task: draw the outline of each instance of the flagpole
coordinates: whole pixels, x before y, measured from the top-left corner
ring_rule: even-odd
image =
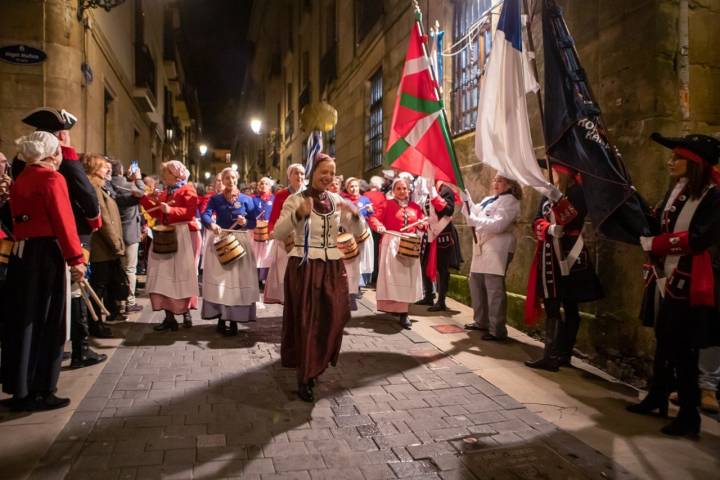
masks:
[[[523,0],[524,7],[527,15],[527,21],[526,28],[528,39],[528,46],[531,52],[535,53],[535,49],[534,40],[531,27],[532,27],[530,10],[528,9],[528,0]],[[540,90],[538,88],[536,95],[539,111],[541,132],[542,130],[543,143],[547,143],[545,138],[544,113],[544,109],[542,97]],[[546,157],[545,157],[548,174],[548,179],[551,184],[554,184],[554,177],[551,166],[550,156],[547,151],[547,145],[545,145],[545,149]],[[535,56],[533,54],[532,63],[533,72],[537,80],[539,80],[539,73]]]
[[[439,82],[435,75],[434,69],[429,67],[430,75],[434,84],[433,88],[438,99],[442,106],[441,111],[445,123],[449,131],[450,125],[442,96],[439,87]],[[425,36],[422,23],[422,12],[417,0],[411,0],[415,10],[416,18],[415,20],[418,27],[422,38]],[[420,41],[424,56],[429,60],[430,59],[425,41]],[[449,144],[452,151],[452,155],[457,161],[457,157],[454,146],[454,143],[451,138]],[[457,172],[460,182],[464,185],[464,181],[462,172],[458,164]]]

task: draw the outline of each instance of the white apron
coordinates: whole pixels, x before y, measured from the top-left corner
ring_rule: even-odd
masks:
[[[361,274],[369,274],[373,273],[374,267],[374,240],[371,234],[366,240],[359,245],[360,250],[359,259],[359,268]]]
[[[345,268],[347,274],[349,291],[350,294],[358,294],[359,290],[360,274],[360,254],[352,259],[348,260],[343,260]]]
[[[382,238],[380,249],[380,259],[378,265],[378,276],[376,294],[376,300],[381,300],[410,303],[414,303],[423,297],[421,264],[420,259],[412,259],[398,255],[400,237],[385,234]]]
[[[274,241],[271,254],[272,259],[264,290],[264,302],[267,303],[277,302],[284,303],[284,278],[289,258],[284,246],[283,242]]]
[[[147,272],[147,289],[148,293],[160,294],[172,299],[183,299],[199,295],[198,279],[191,239],[189,228],[187,223],[174,224],[176,229],[178,249],[174,254],[158,254],[151,249],[149,253]]]
[[[272,264],[273,257],[272,256],[273,245],[275,242],[274,240],[270,240],[263,242],[259,242],[252,240],[252,249],[256,262],[257,262],[256,267],[259,268],[269,268]]]
[[[242,258],[227,265],[222,265],[219,261],[214,246],[214,240],[216,236],[211,230],[207,230],[207,243],[205,251],[205,267],[203,277],[203,299],[216,304],[228,306],[240,306],[251,305],[259,300],[259,291],[256,264],[252,250],[250,236],[252,232],[244,231],[232,232],[245,249],[246,253]]]

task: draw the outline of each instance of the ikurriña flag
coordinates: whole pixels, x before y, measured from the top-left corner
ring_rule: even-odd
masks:
[[[419,20],[421,14],[417,11],[411,33],[403,71],[394,108],[385,157],[393,168],[424,176],[446,181],[464,188],[461,174],[444,111],[444,105],[439,95],[437,83],[431,70],[432,66],[424,44],[424,37]]]
[[[594,98],[575,48],[574,41],[567,28],[561,10],[553,0],[544,0],[543,8],[544,92],[545,103],[544,124],[547,155],[550,160],[579,172],[589,215],[593,223],[602,235],[612,240],[638,245],[640,235],[650,235],[645,215],[645,203],[634,188],[617,148],[610,143],[601,115],[600,109]]]

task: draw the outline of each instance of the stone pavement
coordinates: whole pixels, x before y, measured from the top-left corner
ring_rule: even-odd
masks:
[[[374,306],[365,299],[347,327],[339,363],[320,377],[314,406],[296,399],[294,371],[279,366],[280,307],[273,305],[259,311],[262,317],[234,338],[219,337],[212,322],[196,322],[194,328],[173,333],[155,333],[148,323],[160,316],[147,311],[128,331],[124,344],[116,351],[30,478],[113,479],[175,478],[180,479],[375,479],[398,478],[427,479],[598,479],[631,477],[623,468],[536,415],[484,379],[464,368],[416,333],[401,331],[391,319],[373,313]]]

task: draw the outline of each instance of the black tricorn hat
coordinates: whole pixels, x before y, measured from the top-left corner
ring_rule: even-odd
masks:
[[[32,111],[23,118],[22,122],[41,131],[54,132],[71,129],[77,122],[77,118],[70,113],[64,110],[59,110],[49,107],[42,107]]]
[[[657,143],[669,149],[683,148],[692,152],[699,156],[711,166],[717,165],[720,160],[720,141],[713,137],[701,134],[692,134],[682,137],[665,137],[656,132],[651,134],[650,138]]]

